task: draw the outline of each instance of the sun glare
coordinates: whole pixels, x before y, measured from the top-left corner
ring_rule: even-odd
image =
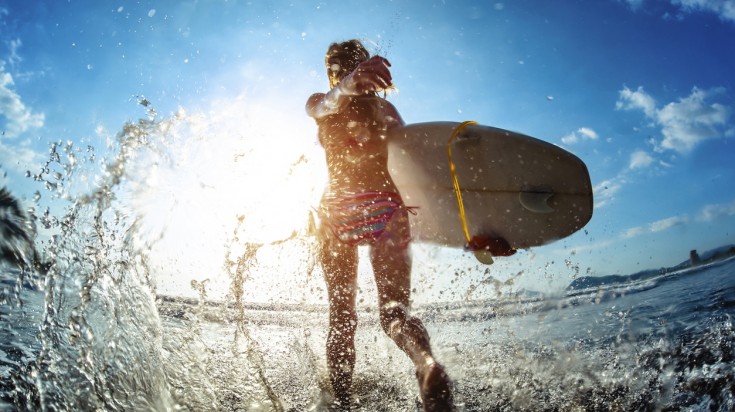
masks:
[[[270,102],[248,102],[244,97],[233,101],[218,101],[207,114],[179,114],[159,150],[144,160],[138,169],[136,194],[133,201],[135,212],[139,218],[142,243],[149,245],[152,260],[162,269],[158,282],[159,293],[191,295],[196,294],[191,285],[192,280],[202,281],[208,279],[215,295],[225,294],[230,284],[223,265],[230,247],[234,253],[245,243],[268,245],[291,238],[295,232],[303,236],[309,220],[309,212],[317,204],[325,177],[323,155],[315,140],[316,129],[302,110],[292,109]],[[250,298],[257,300],[256,291],[250,288]],[[258,287],[265,291],[270,287],[266,282]],[[253,287],[263,282],[253,282]]]

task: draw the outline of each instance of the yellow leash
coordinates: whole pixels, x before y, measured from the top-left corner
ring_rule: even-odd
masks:
[[[472,124],[478,124],[474,121],[465,121],[455,127],[447,144],[447,151],[450,170],[452,177],[459,210],[460,219],[465,237],[468,243],[469,243],[471,239],[469,233],[461,191],[456,172],[455,165],[452,158],[451,144],[465,127]]]

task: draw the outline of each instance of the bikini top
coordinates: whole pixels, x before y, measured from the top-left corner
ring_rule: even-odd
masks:
[[[319,128],[319,142],[327,150],[333,149],[338,150],[348,148],[353,149],[367,147],[372,139],[379,138],[387,129],[387,125],[380,120],[384,112],[385,101],[374,95],[365,95],[367,96],[352,97],[347,106],[337,113],[323,117],[317,121]]]

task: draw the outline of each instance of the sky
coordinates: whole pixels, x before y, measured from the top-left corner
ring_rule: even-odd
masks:
[[[269,243],[303,227],[321,192],[325,176],[323,155],[316,139],[316,127],[302,109],[311,93],[328,89],[322,58],[329,43],[358,37],[372,52],[389,58],[396,89],[388,95],[407,123],[471,120],[537,137],[573,152],[588,165],[594,189],[595,214],[585,229],[566,239],[518,253],[486,267],[462,251],[414,244],[415,301],[492,297],[502,286],[558,292],[577,276],[621,274],[677,264],[688,258],[690,249],[704,250],[735,242],[735,75],[735,0],[466,1],[122,1],[0,1],[0,182],[29,203],[37,190],[44,199],[51,197],[25,175],[37,173],[48,158],[50,142],[70,143],[86,157],[95,148],[89,172],[80,172],[55,194],[72,199],[99,181],[99,164],[115,147],[114,140],[126,122],[151,117],[168,120],[152,150],[128,163],[125,196],[119,197],[133,215],[142,216],[152,249],[166,273],[159,278],[161,292],[191,294],[190,279],[207,280],[225,290],[229,280],[220,273],[225,245],[236,255],[246,241]],[[250,282],[253,300],[303,299],[310,293],[323,293],[319,277],[307,276],[309,241],[262,248]],[[306,293],[288,295],[295,281]]]

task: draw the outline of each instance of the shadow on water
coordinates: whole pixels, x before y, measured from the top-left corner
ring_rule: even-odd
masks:
[[[141,235],[140,221],[125,200],[136,187],[131,170],[140,170],[152,155],[171,143],[179,117],[160,120],[151,111],[149,118],[125,125],[117,135],[112,155],[99,161],[93,150],[53,143],[48,162],[29,177],[46,191],[27,207],[6,190],[0,191],[0,270],[0,410],[222,410],[285,411],[320,410],[329,397],[323,349],[326,331],[326,309],[320,305],[246,304],[246,289],[258,265],[260,245],[238,239],[238,222],[233,222],[233,236],[222,266],[230,276],[230,292],[225,302],[207,299],[207,281],[191,282],[198,298],[158,296],[149,252],[160,237]],[[638,284],[625,284],[553,297],[535,296],[429,305],[415,309],[426,320],[438,356],[447,366],[456,384],[460,411],[653,410],[732,410],[735,406],[733,305],[735,301],[734,260]],[[362,307],[357,337],[358,356],[354,391],[358,410],[406,411],[420,408],[411,364],[381,331],[374,307]],[[94,187],[78,191],[79,178],[94,175]],[[314,262],[306,262],[307,273],[314,269]],[[283,242],[298,242],[301,233]]]

